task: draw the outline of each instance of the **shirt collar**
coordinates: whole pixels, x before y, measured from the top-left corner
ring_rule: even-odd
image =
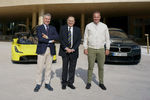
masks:
[[[47,29],[47,25],[45,24],[43,24],[46,29]],[[49,26],[49,25],[48,24],[48,26]]]
[[[72,30],[73,27],[72,25],[72,27],[68,26],[68,30],[70,27]]]
[[[102,22],[98,22],[96,25],[93,21],[93,24],[97,26],[98,25]]]
[[[45,28],[46,26],[46,24],[42,24],[44,25]]]

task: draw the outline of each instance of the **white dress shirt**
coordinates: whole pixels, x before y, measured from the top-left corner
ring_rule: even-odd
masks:
[[[71,49],[73,45],[73,27],[70,27],[68,25],[68,30],[69,32],[69,28],[72,28],[70,29],[71,33]]]
[[[46,24],[43,24],[45,28],[46,32],[47,31],[47,27]]]
[[[84,41],[83,45],[86,50],[88,47],[95,49],[99,49],[104,48],[105,42],[106,44],[106,49],[108,49],[109,51],[110,47],[110,38],[108,29],[107,25],[101,22],[100,22],[97,24],[96,24],[93,22],[92,22],[88,24],[85,29],[84,37]]]

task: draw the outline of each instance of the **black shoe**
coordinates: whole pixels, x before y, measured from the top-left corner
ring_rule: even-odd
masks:
[[[54,60],[53,59],[52,63],[56,63],[58,61]]]
[[[91,85],[91,83],[87,83],[86,88],[86,89],[90,89]]]
[[[38,85],[38,83],[34,89],[34,92],[38,92],[41,86],[42,85]]]
[[[104,84],[99,84],[99,86],[102,90],[106,90],[106,86],[105,88]]]
[[[45,84],[45,88],[49,90],[49,91],[53,91],[53,89],[49,84]]]
[[[62,85],[62,88],[63,90],[66,89],[66,85]]]
[[[72,84],[68,84],[68,87],[72,88],[70,89],[75,89],[75,86]]]

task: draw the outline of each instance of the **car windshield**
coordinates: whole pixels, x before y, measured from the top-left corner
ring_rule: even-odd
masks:
[[[22,35],[24,36],[20,36],[18,40],[18,43],[21,44],[37,44],[38,40],[36,36],[26,35]]]
[[[36,33],[36,27],[33,31],[32,29],[30,33],[30,30],[26,30],[28,29],[26,25],[22,24],[19,24],[15,26],[14,31],[15,36],[14,37],[18,38],[18,43],[21,44],[37,44],[38,40],[36,34],[32,34],[35,33]]]
[[[22,32],[26,32],[27,30],[27,26],[23,24],[18,24],[18,26],[17,24],[13,30],[14,30],[14,33]]]
[[[128,38],[126,34],[123,32],[119,30],[111,30],[109,31],[110,35],[110,38],[120,38],[124,39]]]

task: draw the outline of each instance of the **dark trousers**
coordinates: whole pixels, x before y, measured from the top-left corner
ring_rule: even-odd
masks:
[[[62,73],[62,85],[73,84],[74,82],[75,74],[75,70],[76,66],[77,58],[73,58],[71,57],[72,55],[71,54],[67,54],[67,56],[66,57],[62,57],[63,64]]]

